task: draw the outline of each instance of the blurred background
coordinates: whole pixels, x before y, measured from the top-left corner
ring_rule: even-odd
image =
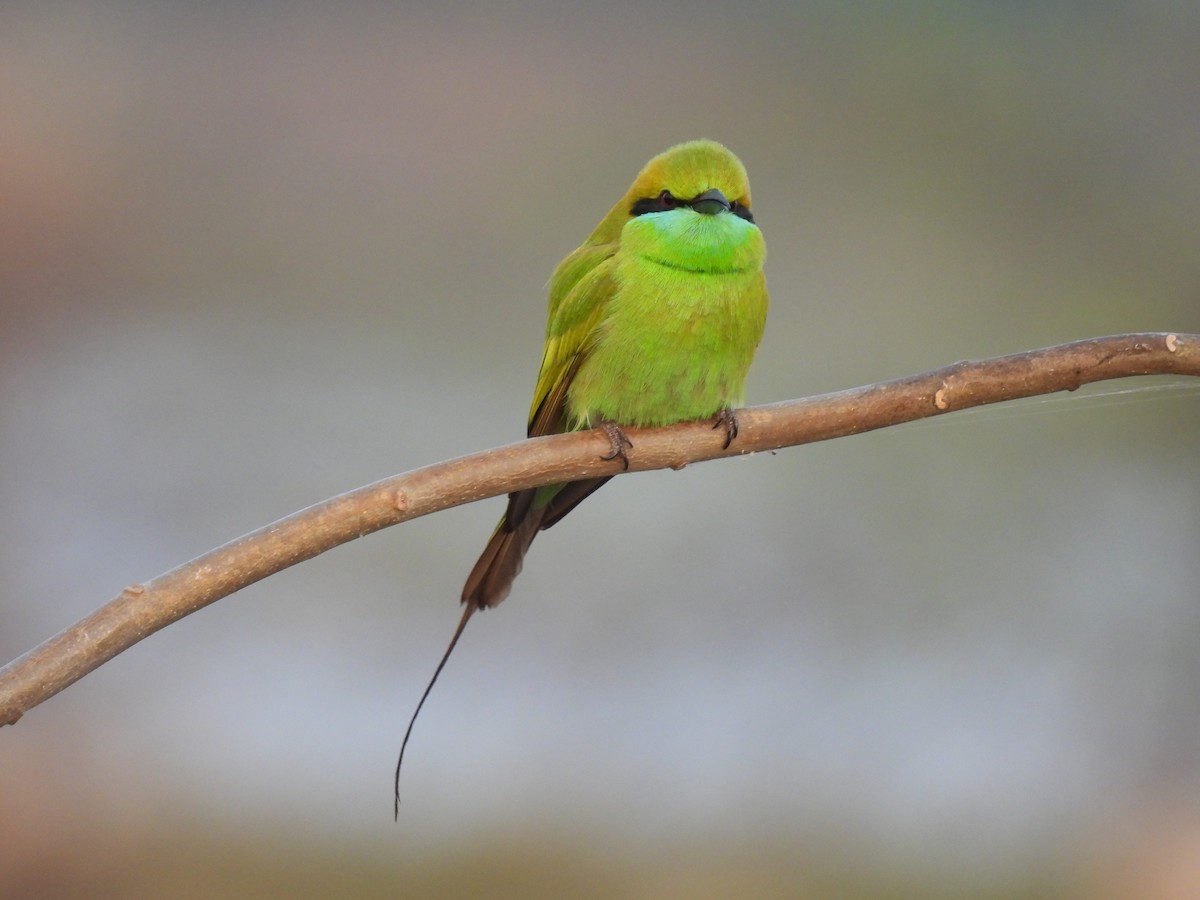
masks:
[[[121,591],[276,518],[368,481],[520,438],[541,350],[546,280],[657,151],[703,135],[725,142],[746,162],[769,249],[770,322],[748,387],[751,404],[804,396],[1058,342],[1133,330],[1200,331],[1200,7],[1176,2],[659,3],[592,4],[6,3],[0,22],[0,663],[16,657]],[[406,762],[400,823],[392,823],[391,774],[404,726],[458,619],[458,591],[504,505],[492,499],[372,535],[264,581],[152,636],[0,733],[0,893],[5,896],[1196,897],[1200,891],[1200,387],[1183,379],[1137,379],[768,455],[617,479],[537,543],[508,603],[473,622],[421,717]]]

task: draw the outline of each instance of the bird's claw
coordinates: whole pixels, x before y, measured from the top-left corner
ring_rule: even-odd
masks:
[[[732,408],[725,407],[717,414],[713,429],[724,427],[725,431],[725,440],[722,449],[728,449],[734,439],[738,434],[739,426],[736,414]]]
[[[608,461],[619,458],[622,462],[624,471],[628,471],[629,463],[626,448],[632,449],[633,444],[623,431],[615,422],[606,421],[600,423],[610,442],[610,452],[601,456],[601,460]]]

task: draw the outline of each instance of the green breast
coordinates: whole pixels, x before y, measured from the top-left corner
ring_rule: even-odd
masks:
[[[621,252],[615,260],[618,287],[571,386],[568,401],[573,427],[588,427],[601,418],[632,426],[655,426],[710,417],[725,408],[743,404],[745,378],[766,323],[767,295],[761,268],[727,272],[695,272]]]

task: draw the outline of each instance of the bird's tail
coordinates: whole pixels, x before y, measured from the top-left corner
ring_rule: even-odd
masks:
[[[495,607],[506,598],[516,577],[521,570],[524,558],[543,521],[546,508],[529,510],[515,526],[510,527],[507,518],[501,521],[469,575],[462,592],[462,603],[474,609]]]
[[[477,610],[498,605],[508,594],[515,578],[521,568],[523,559],[546,514],[546,506],[539,509],[529,509],[515,528],[509,529],[507,516],[502,519],[470,574],[463,591],[462,600],[465,607],[461,620],[432,677],[424,691],[410,720],[402,742],[395,771],[395,814],[398,819],[400,801],[399,782],[405,751],[417,717],[470,619]]]
[[[515,579],[521,570],[524,558],[537,532],[553,526],[584,499],[608,481],[609,476],[512,493],[506,512],[467,579],[461,597],[462,603],[473,609],[491,608],[500,604],[508,595]]]

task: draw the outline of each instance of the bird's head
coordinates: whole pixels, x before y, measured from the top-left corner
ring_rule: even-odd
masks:
[[[638,175],[625,198],[630,217],[685,207],[709,216],[729,211],[748,221],[754,222],[750,209],[750,189],[747,174],[740,160],[721,144],[707,140],[698,140],[674,146],[651,160]]]
[[[697,140],[674,146],[652,159],[642,170],[621,202],[617,204],[593,234],[592,241],[619,242],[621,249],[672,267],[699,272],[739,271],[748,268],[760,268],[765,252],[762,237],[751,211],[750,188],[746,171],[739,159],[725,147],[710,140]]]

